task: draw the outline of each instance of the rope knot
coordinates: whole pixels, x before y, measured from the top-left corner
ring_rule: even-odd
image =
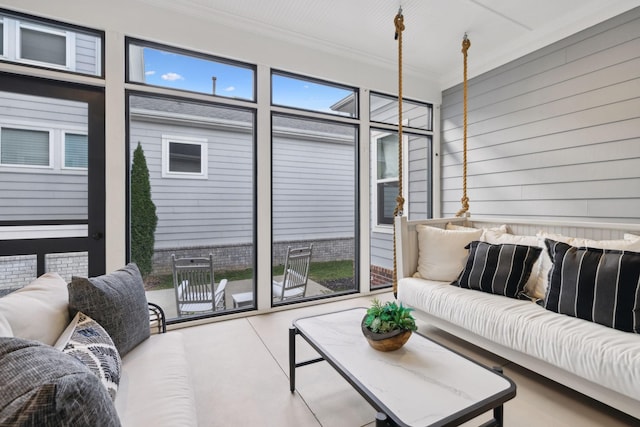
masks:
[[[395,30],[396,30],[395,35],[395,40],[398,40],[398,38],[401,32],[404,31],[405,27],[403,21],[403,16],[401,12],[400,12],[395,16],[394,20]]]

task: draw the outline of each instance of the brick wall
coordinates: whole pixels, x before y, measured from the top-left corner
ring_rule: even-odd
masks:
[[[372,289],[378,287],[387,286],[392,283],[393,275],[393,271],[379,266],[372,265],[370,271],[370,285]]]
[[[37,262],[36,255],[27,255],[23,256],[12,256],[0,257],[0,289],[11,290],[23,287],[32,281],[37,277]],[[88,272],[88,258],[86,252],[79,252],[75,253],[48,254],[45,258],[45,270],[48,272],[57,272],[68,283],[73,275],[84,276],[86,277]]]
[[[171,254],[175,253],[177,257],[206,256],[210,253],[214,254],[214,270],[229,270],[249,268],[253,266],[254,256],[252,245],[227,245],[223,246],[190,247],[156,250],[153,259],[153,274],[171,274]],[[273,249],[274,265],[283,264],[286,252],[288,246],[297,247],[313,244],[312,262],[354,259],[354,243],[352,237],[344,239],[335,239],[304,241],[286,241],[274,243]]]

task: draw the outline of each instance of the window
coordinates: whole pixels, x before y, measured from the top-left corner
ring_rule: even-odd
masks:
[[[66,31],[56,30],[24,23],[20,23],[18,30],[19,49],[17,59],[61,66],[67,68],[72,68],[73,66],[69,59],[73,57],[68,51],[74,47],[70,36]]]
[[[87,154],[88,150],[87,141],[87,134],[64,133],[64,168],[77,168],[86,169],[88,165],[88,159]]]
[[[357,94],[355,89],[309,78],[295,76],[283,73],[273,72],[272,77],[272,104],[275,105],[325,113],[342,116],[357,118]]]
[[[403,126],[418,129],[429,131],[433,129],[432,105],[427,103],[412,101],[403,98]],[[374,93],[370,94],[370,120],[374,122],[383,123],[393,125],[398,125],[398,102],[396,97]]]
[[[245,64],[229,61],[198,53],[140,41],[129,41],[127,51],[128,81],[133,82],[224,97],[255,101],[255,67]]]
[[[0,18],[0,56],[4,56],[5,54],[6,49],[4,45],[5,39],[6,41],[5,32],[5,26],[4,19]]]
[[[162,135],[163,153],[163,178],[199,178],[206,179],[208,175],[207,170],[207,140],[199,138],[175,137]]]
[[[398,193],[398,176],[399,172],[398,165],[398,138],[397,134],[392,134],[381,137],[377,139],[377,173],[376,171],[377,178],[376,182],[377,190],[377,214],[378,224],[393,224],[393,215],[396,204],[396,197]]]
[[[51,165],[50,158],[50,131],[45,131],[11,128],[3,127],[0,133],[0,164],[7,165],[48,167]]]
[[[36,66],[96,76],[102,76],[102,67],[103,35],[96,31],[72,25],[55,23],[16,13],[0,15],[0,55],[4,60]]]

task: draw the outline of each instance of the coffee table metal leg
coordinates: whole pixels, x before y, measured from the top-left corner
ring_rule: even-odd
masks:
[[[295,327],[291,326],[289,329],[289,362],[290,384],[290,391],[293,393],[295,390],[295,375],[296,361],[295,340],[297,331]]]
[[[376,413],[375,424],[376,427],[388,427],[390,426],[389,421],[387,415],[381,412],[377,412],[379,413]]]

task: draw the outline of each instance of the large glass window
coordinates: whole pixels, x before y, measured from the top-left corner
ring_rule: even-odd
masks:
[[[357,126],[274,114],[272,122],[272,190],[273,280],[275,284],[284,282],[287,248],[312,247],[309,270],[305,288],[296,294],[292,292],[289,299],[286,291],[283,299],[274,286],[273,295],[275,304],[357,291],[355,254],[357,238],[356,203]]]
[[[239,305],[254,305],[254,285],[255,257],[254,111],[156,95],[129,94],[130,218],[130,259],[141,266],[147,292],[147,299],[162,306],[168,318],[175,321],[227,313]],[[191,303],[184,301],[190,290],[195,289],[196,281],[206,275],[208,288],[199,289],[199,301]],[[208,265],[212,259],[211,268],[205,266],[198,275],[187,277],[182,265]],[[250,295],[243,300],[234,301],[233,295]],[[213,270],[213,281],[209,278]]]
[[[140,41],[129,40],[128,45],[128,81],[163,87],[251,101],[255,101],[255,67],[248,65],[193,52],[186,52],[181,50]]]
[[[358,111],[357,93],[355,89],[344,86],[294,75],[277,72],[272,72],[272,105],[290,107],[335,115],[351,117],[357,117]]]
[[[431,191],[432,105],[415,101],[403,100],[403,119],[402,158],[403,164],[399,165],[400,157],[398,139],[399,118],[397,97],[373,93],[370,97],[370,117],[372,122],[377,122],[377,128],[372,128],[370,135],[370,167],[371,171],[370,208],[371,223],[370,228],[370,281],[372,289],[391,286],[393,270],[393,220],[400,188],[399,175],[399,167],[403,167],[403,194],[404,202],[402,214],[412,219],[430,218],[432,214]]]
[[[391,96],[371,92],[370,97],[370,121],[375,122],[393,125],[399,125],[398,102],[398,98]],[[403,126],[430,131],[433,127],[432,108],[431,104],[408,100],[403,98]]]

